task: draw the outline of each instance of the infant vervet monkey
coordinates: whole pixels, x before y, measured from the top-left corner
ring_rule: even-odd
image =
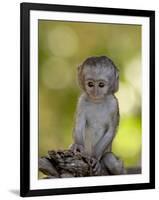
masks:
[[[80,96],[77,107],[76,120],[73,135],[74,133],[74,144],[72,144],[71,149],[75,152],[77,151],[84,152],[92,157],[92,163],[93,171],[98,174],[103,166],[112,174],[124,174],[125,170],[123,166],[123,162],[116,157],[111,151],[112,146],[112,142],[115,136],[119,122],[119,114],[118,101],[114,95],[114,93],[118,90],[119,78],[119,73],[113,62],[109,58],[105,56],[101,56],[99,57],[90,57],[85,60],[82,64],[78,66],[78,77],[79,83],[84,93]]]

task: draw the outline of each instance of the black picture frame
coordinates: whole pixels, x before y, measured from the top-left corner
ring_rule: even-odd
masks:
[[[21,131],[20,150],[20,195],[23,197],[31,196],[48,195],[70,194],[81,193],[90,193],[112,191],[134,190],[145,189],[151,189],[155,188],[155,11],[145,10],[120,9],[116,8],[92,7],[77,6],[67,5],[59,5],[27,3],[21,3],[20,8],[20,24],[21,28],[20,32],[21,36],[21,47],[20,45],[21,52],[20,59],[21,71],[20,91],[21,95],[20,98],[21,103],[20,108],[21,112],[20,113],[20,133]],[[149,106],[150,112],[149,120],[150,124],[149,136],[150,138],[149,145],[150,143],[150,161],[149,165],[150,173],[150,179],[148,183],[125,184],[117,185],[88,186],[88,187],[57,188],[47,189],[39,189],[31,190],[30,187],[30,54],[30,10],[49,11],[71,12],[82,13],[88,13],[114,15],[121,16],[129,16],[148,17],[150,21],[150,31],[149,35],[150,47],[150,64],[149,62],[150,70],[149,78],[150,80],[150,98],[149,96],[150,104]]]

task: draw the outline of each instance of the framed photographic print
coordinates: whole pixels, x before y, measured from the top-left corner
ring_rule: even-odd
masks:
[[[99,192],[129,190],[148,189],[155,188],[155,12],[148,10],[137,10],[99,7],[85,7],[81,6],[21,3],[21,157],[20,196],[29,196]]]

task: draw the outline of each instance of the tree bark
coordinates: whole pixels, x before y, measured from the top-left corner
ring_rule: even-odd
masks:
[[[74,153],[71,149],[68,150],[48,151],[48,155],[39,159],[39,171],[40,171],[48,176],[45,178],[57,178],[76,177],[80,177],[95,176],[112,175],[108,170],[101,168],[101,169],[98,173],[94,173],[91,164],[91,157],[83,153],[78,152]],[[130,168],[126,169],[128,175],[129,174],[137,174],[141,173],[141,169],[140,167],[136,167],[134,168]]]

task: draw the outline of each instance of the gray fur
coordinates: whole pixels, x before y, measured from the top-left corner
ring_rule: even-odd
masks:
[[[80,97],[78,103],[77,107],[76,120],[74,130],[74,146],[71,148],[77,149],[81,151],[81,146],[84,152],[88,154],[100,162],[104,163],[105,167],[110,168],[110,165],[112,165],[111,169],[113,174],[117,174],[117,172],[121,171],[119,168],[123,167],[117,158],[111,154],[111,150],[112,142],[116,133],[119,121],[119,113],[118,102],[114,94],[118,89],[118,70],[110,59],[104,56],[99,57],[91,57],[85,60],[78,68],[78,74],[79,82],[84,92]],[[95,170],[100,169],[96,165]],[[104,153],[110,152],[111,156],[107,154]],[[103,87],[100,87],[100,83],[104,85]],[[105,161],[108,161],[108,167],[107,165]],[[94,86],[90,86],[90,84]]]

